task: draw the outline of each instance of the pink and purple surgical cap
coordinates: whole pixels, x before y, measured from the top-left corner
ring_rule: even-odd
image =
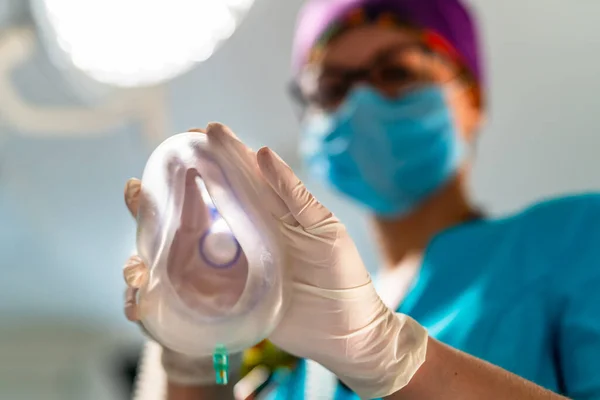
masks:
[[[461,57],[465,66],[479,83],[483,84],[483,71],[481,57],[476,28],[473,18],[468,9],[458,0],[308,0],[300,11],[294,41],[292,57],[292,66],[295,77],[308,61],[312,49],[330,27],[355,9],[365,9],[371,12],[387,12],[392,13],[418,27],[431,31],[440,36],[452,46]]]

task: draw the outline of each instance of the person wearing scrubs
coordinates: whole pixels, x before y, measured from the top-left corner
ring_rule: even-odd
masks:
[[[438,341],[490,363],[553,392],[577,399],[600,399],[600,195],[591,193],[546,200],[507,217],[490,220],[471,200],[467,189],[473,149],[485,115],[485,79],[473,16],[459,0],[309,0],[300,12],[293,49],[293,93],[301,105],[301,152],[311,174],[370,212],[384,263],[373,284],[386,307],[411,318],[427,329],[430,338],[427,359],[419,371],[429,371],[436,353],[431,346]],[[333,367],[325,369],[315,355],[315,363],[284,341],[283,349],[301,357],[264,397],[273,400],[356,399],[359,387]],[[555,399],[553,395],[534,391],[502,392],[498,387],[511,387],[517,380],[494,378],[488,381],[467,368],[469,383],[454,389],[450,384],[435,395],[386,397],[467,399],[474,398]],[[131,288],[134,275],[139,277],[140,261],[133,259],[126,268],[126,278]],[[444,385],[444,381],[429,377],[429,386]],[[470,385],[490,387],[488,392],[475,390]],[[454,365],[450,357],[441,364]]]

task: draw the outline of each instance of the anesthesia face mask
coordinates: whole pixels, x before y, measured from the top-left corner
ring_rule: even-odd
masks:
[[[143,173],[138,218],[137,250],[140,256],[149,268],[149,279],[139,292],[139,306],[142,326],[163,346],[191,356],[221,356],[242,351],[264,340],[277,325],[288,303],[286,287],[289,281],[284,269],[284,255],[278,241],[278,226],[260,196],[269,185],[261,179],[252,153],[232,145],[232,137],[215,138],[201,133],[189,132],[168,138],[152,154]]]

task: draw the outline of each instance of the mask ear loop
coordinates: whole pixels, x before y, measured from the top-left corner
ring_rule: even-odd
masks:
[[[444,82],[442,86],[445,98],[447,102],[454,101],[454,98],[464,96],[469,97],[469,101],[473,103],[472,106],[481,109],[481,93],[479,85],[471,78],[469,73],[466,69],[462,69],[459,73],[454,76],[450,81]],[[476,140],[470,140],[466,137],[461,137],[460,140],[464,143],[465,159],[471,163],[474,161],[476,152]],[[475,136],[476,131],[474,135],[470,133],[465,136]]]
[[[440,85],[443,91],[445,101],[448,103],[450,98],[454,96],[473,96],[473,91],[478,90],[478,86],[473,80],[465,80],[463,74],[459,73],[451,80]],[[467,163],[472,164],[474,163],[476,156],[477,140],[468,140],[465,134],[456,130],[456,134],[460,136],[458,139],[461,143],[463,155],[463,165]],[[485,214],[478,209],[467,219],[471,220],[471,219],[475,220],[484,218]],[[453,123],[456,123],[453,117]]]

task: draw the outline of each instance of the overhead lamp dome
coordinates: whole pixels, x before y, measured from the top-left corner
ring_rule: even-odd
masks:
[[[77,76],[73,78],[79,84],[89,84],[90,80],[113,87],[122,88],[152,86],[169,80],[189,70],[196,64],[209,58],[220,44],[231,36],[255,0],[42,0],[31,0],[34,18],[42,39],[54,61],[64,69],[68,69]]]

